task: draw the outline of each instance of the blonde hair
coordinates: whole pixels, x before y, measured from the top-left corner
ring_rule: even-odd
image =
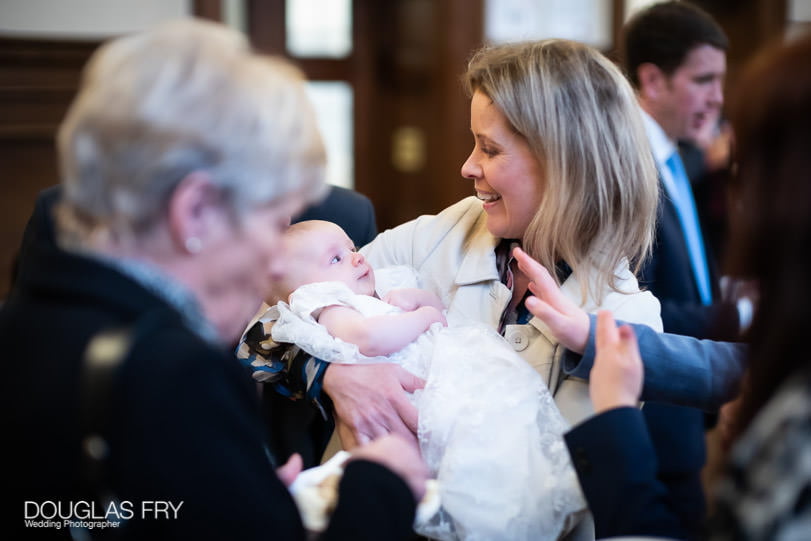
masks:
[[[58,142],[64,195],[59,227],[81,240],[98,229],[123,238],[136,238],[161,222],[171,194],[181,180],[193,171],[204,171],[230,204],[235,216],[252,205],[266,203],[299,189],[307,200],[317,197],[322,188],[325,153],[299,71],[283,60],[253,53],[243,35],[217,24],[192,18],[163,24],[151,30],[113,40],[98,49],[85,69],[80,90],[60,128]]]
[[[650,251],[654,232],[656,207],[658,202],[658,182],[655,166],[633,90],[615,65],[593,48],[576,42],[556,39],[486,47],[474,53],[463,79],[470,96],[477,90],[487,95],[505,116],[514,131],[525,138],[541,165],[543,173],[543,200],[522,239],[524,250],[550,270],[562,259],[581,277],[584,298],[591,295],[599,301],[606,286],[618,291],[616,271],[625,258],[633,262],[635,272]]]

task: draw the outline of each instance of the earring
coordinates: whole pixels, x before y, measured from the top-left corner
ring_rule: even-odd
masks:
[[[186,239],[184,244],[187,251],[192,254],[196,254],[200,252],[202,248],[202,242],[197,236],[193,236]]]

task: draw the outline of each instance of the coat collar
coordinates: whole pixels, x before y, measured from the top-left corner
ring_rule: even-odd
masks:
[[[168,313],[185,322],[186,326],[195,333],[200,324],[198,316],[190,321],[190,315],[179,312],[178,308],[129,276],[97,259],[82,254],[69,252],[51,245],[47,246],[33,246],[28,255],[30,261],[25,276],[21,276],[15,293],[35,299],[58,299],[67,304],[91,307],[97,311],[112,314],[122,321],[134,321],[148,313]]]
[[[583,302],[580,284],[574,273],[571,273],[561,285],[560,290],[563,295],[568,298],[576,304],[582,307]],[[537,317],[533,316],[528,323],[544,335],[549,342],[553,344],[557,344],[558,340],[545,323]],[[588,312],[591,302],[588,302],[585,308]]]
[[[499,281],[499,277],[496,262],[495,249],[500,240],[492,235],[486,227],[486,214],[482,210],[474,226],[468,234],[467,239],[462,248],[464,255],[455,278],[455,283],[459,286],[494,280]]]

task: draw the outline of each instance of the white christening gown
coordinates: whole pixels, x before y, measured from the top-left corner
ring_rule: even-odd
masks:
[[[351,307],[368,316],[397,312],[401,309],[369,296],[357,295],[340,282],[323,282],[302,286],[290,297],[290,304],[277,304],[280,316],[272,329],[273,341],[293,343],[322,360],[340,363],[394,362],[427,381],[425,388],[412,396],[420,414],[418,434],[422,454],[438,484],[441,508],[430,520],[415,523],[415,530],[426,537],[443,540],[555,540],[570,527],[586,506],[562,436],[568,428],[542,378],[492,329],[477,323],[452,324],[447,328],[438,323],[400,351],[384,357],[366,357],[353,345],[332,337],[310,314],[321,308],[335,304]]]

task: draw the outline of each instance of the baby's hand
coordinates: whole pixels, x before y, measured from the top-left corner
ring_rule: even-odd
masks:
[[[409,312],[413,311],[420,307],[418,300],[413,293],[416,290],[410,289],[395,289],[389,291],[383,298],[382,300],[387,303],[400,308],[404,311]]]
[[[428,322],[428,328],[432,324],[436,322],[440,322],[444,326],[448,326],[447,321],[442,311],[433,306],[421,306],[415,311],[419,312],[423,312]]]
[[[424,306],[432,306],[441,312],[445,308],[438,296],[427,290],[411,288],[404,288],[402,289],[394,289],[390,291],[384,296],[383,301],[409,312]]]

